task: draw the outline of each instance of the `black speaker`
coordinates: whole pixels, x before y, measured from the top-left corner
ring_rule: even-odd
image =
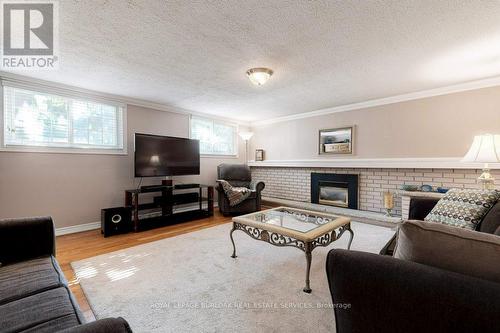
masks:
[[[101,233],[106,237],[118,234],[129,233],[132,229],[132,218],[131,220],[132,209],[129,207],[117,207],[113,208],[101,209]]]

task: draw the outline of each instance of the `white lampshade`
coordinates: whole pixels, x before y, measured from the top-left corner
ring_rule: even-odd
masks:
[[[255,133],[251,132],[245,131],[244,132],[240,132],[238,133],[241,138],[246,141],[250,139],[253,135]]]
[[[462,162],[494,163],[500,162],[500,135],[484,134],[486,135],[481,135],[475,136],[472,144],[469,150],[462,160]]]

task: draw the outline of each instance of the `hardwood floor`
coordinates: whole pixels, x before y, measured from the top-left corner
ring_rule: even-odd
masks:
[[[75,296],[84,314],[88,321],[93,321],[95,318],[70,264],[71,262],[80,260],[134,246],[199,230],[218,225],[229,223],[232,218],[223,216],[216,209],[213,217],[212,217],[164,227],[137,233],[132,233],[105,238],[101,235],[100,230],[95,230],[84,232],[60,236],[56,237],[56,256],[61,267],[69,283],[71,290]]]

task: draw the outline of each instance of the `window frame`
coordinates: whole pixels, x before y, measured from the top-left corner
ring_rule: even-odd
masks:
[[[226,155],[224,154],[209,154],[200,152],[200,157],[205,158],[216,158],[239,159],[239,137],[238,133],[239,129],[239,125],[236,123],[219,119],[201,116],[194,115],[190,115],[189,120],[189,138],[194,139],[192,136],[192,124],[193,118],[208,121],[222,125],[229,126],[234,128],[233,143],[234,141],[234,153]]]
[[[59,89],[53,89],[35,84],[20,84],[16,82],[5,82],[2,80],[0,87],[0,151],[5,152],[49,153],[78,154],[113,155],[128,155],[127,130],[127,104],[122,103],[103,98],[96,97],[81,93]],[[123,148],[112,148],[80,147],[76,146],[72,147],[63,147],[28,145],[8,145],[5,141],[5,120],[4,97],[4,88],[7,87],[17,89],[23,89],[43,94],[54,95],[65,98],[104,104],[121,108],[122,116],[121,122],[122,128],[122,138]]]

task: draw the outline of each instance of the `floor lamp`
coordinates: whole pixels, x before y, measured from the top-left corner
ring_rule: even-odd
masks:
[[[239,136],[245,141],[245,163],[248,164],[248,141],[250,140],[254,133],[253,132],[245,131],[243,132],[239,132]]]

